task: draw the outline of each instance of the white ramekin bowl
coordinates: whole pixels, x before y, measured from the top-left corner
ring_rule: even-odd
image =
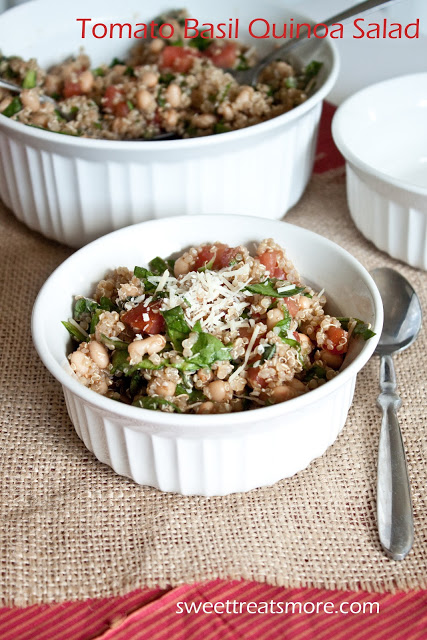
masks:
[[[322,40],[313,55],[303,47],[299,57],[303,65],[314,57],[323,63],[315,94],[295,109],[272,120],[243,130],[196,139],[164,141],[110,141],[75,138],[24,126],[0,115],[0,196],[22,222],[49,237],[77,248],[112,230],[148,219],[169,216],[214,213],[238,213],[279,219],[300,198],[311,174],[322,101],[333,85],[338,71],[337,53],[329,42]],[[165,9],[170,9],[170,0],[125,0],[119,3],[114,0],[77,0],[67,3],[50,0],[40,0],[24,4],[0,16],[0,41],[3,54],[37,58],[43,67],[77,52],[82,45],[95,65],[124,55],[131,45],[129,40],[81,38],[81,25],[75,18],[90,17],[96,23],[148,21]],[[307,21],[284,9],[280,0],[266,3],[237,1],[231,5],[226,1],[191,0],[184,3],[189,12],[203,22],[228,22],[229,17],[239,17],[241,39],[257,46],[263,51],[271,41],[256,40],[247,35],[247,24],[252,19],[261,17],[271,22],[283,23],[290,15],[302,22]]]
[[[363,89],[348,99],[340,106],[333,119],[332,130],[335,143],[346,159],[348,204],[354,221],[359,230],[380,249],[394,257],[418,268],[427,269],[427,73],[418,73],[388,80]]]
[[[111,466],[117,473],[130,477],[138,483],[184,494],[222,495],[271,484],[304,468],[331,445],[344,425],[352,399],[357,373],[372,355],[382,328],[382,306],[378,290],[366,270],[348,253],[330,241],[307,230],[285,223],[252,217],[207,215],[192,217],[185,216],[145,222],[117,231],[95,241],[71,256],[51,275],[39,293],[33,310],[32,330],[35,346],[46,367],[62,385],[69,414],[78,435],[99,460]],[[258,241],[269,236],[284,246],[304,278],[319,290],[324,287],[333,307],[343,314],[360,318],[371,323],[377,335],[368,341],[356,341],[346,358],[344,370],[333,380],[301,397],[277,405],[239,413],[215,415],[168,414],[124,405],[97,394],[78,383],[71,375],[66,355],[69,347],[68,335],[60,321],[70,317],[74,294],[90,295],[94,285],[112,268],[145,264],[156,255],[168,256],[189,246],[218,239],[231,245]]]

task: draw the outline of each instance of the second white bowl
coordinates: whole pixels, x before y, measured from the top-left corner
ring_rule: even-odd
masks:
[[[343,103],[335,114],[332,127],[333,136],[337,146],[346,159],[348,204],[355,223],[361,232],[379,248],[394,257],[418,268],[427,269],[427,73],[419,73],[389,80],[371,86],[358,92]]]
[[[237,213],[279,218],[300,198],[311,175],[322,102],[336,79],[338,64],[335,50],[328,41],[321,40],[314,56],[324,64],[318,78],[318,89],[306,102],[291,111],[269,121],[238,131],[196,139],[163,141],[112,141],[75,138],[24,126],[0,115],[0,196],[22,222],[49,237],[77,248],[112,230],[147,219],[168,216],[217,213]],[[94,22],[132,22],[151,20],[163,10],[170,9],[170,0],[125,0],[119,3],[111,0],[76,0],[71,3],[61,3],[56,0],[39,0],[18,7],[0,16],[0,41],[3,54],[37,58],[41,66],[47,66],[77,52],[82,45],[95,65],[126,54],[132,43],[127,40],[82,40],[76,18],[91,17]],[[231,16],[239,16],[242,34],[246,32],[245,25],[259,13],[270,22],[282,23],[291,15],[301,22],[307,21],[286,11],[278,0],[268,3],[236,1],[231,7],[227,0],[190,0],[184,3],[189,12],[203,22],[220,22]],[[306,65],[314,57],[303,48],[299,59]],[[268,42],[246,36],[251,45]]]

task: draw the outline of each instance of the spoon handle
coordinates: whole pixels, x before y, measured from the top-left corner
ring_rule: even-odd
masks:
[[[378,532],[381,544],[388,556],[395,560],[403,560],[413,545],[414,533],[412,506],[410,487],[406,464],[404,448],[400,429],[396,413],[401,405],[401,400],[396,392],[396,380],[393,362],[391,355],[385,355],[381,357],[380,370],[380,385],[381,393],[376,402],[383,412],[378,455],[377,502]]]

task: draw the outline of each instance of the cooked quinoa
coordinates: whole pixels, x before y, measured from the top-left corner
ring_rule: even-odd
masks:
[[[22,123],[69,135],[114,140],[149,139],[160,134],[169,133],[181,137],[194,137],[226,132],[247,127],[281,115],[305,101],[321,65],[314,61],[301,71],[282,61],[274,61],[263,70],[255,87],[240,85],[225,69],[246,69],[256,61],[255,50],[235,41],[203,38],[200,34],[195,38],[185,38],[182,24],[187,15],[185,11],[177,11],[155,18],[156,22],[174,24],[174,34],[170,40],[155,38],[138,43],[124,60],[114,59],[93,69],[89,57],[82,53],[44,71],[34,59],[25,61],[16,56],[0,57],[0,76],[13,81],[23,87],[19,97],[0,87],[0,113]],[[60,112],[50,103],[39,100],[42,93],[55,98],[60,108]]]
[[[348,349],[350,339],[358,335],[366,339],[375,334],[359,319],[332,317],[325,312],[326,296],[305,285],[283,249],[270,238],[256,246],[252,256],[246,246],[230,247],[219,242],[192,247],[176,260],[154,258],[146,268],[137,266],[133,272],[123,267],[116,269],[99,282],[91,298],[76,296],[72,318],[63,323],[80,346],[68,356],[73,374],[81,384],[107,397],[142,408],[173,412],[208,414],[233,412],[265,406],[289,400],[318,387],[337,375]]]

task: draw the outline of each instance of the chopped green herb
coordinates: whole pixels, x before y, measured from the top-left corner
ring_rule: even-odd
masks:
[[[283,308],[284,318],[277,323],[272,330],[282,339],[287,338],[287,333],[290,327],[291,323],[291,317],[287,308]]]
[[[307,80],[309,80],[318,75],[318,74],[320,70],[323,65],[323,63],[315,60],[312,60],[306,67],[304,71],[305,76]]]
[[[365,323],[361,320],[356,318],[342,317],[337,317],[343,329],[348,330],[349,325],[350,321],[357,322],[353,330],[353,335],[359,335],[365,340],[369,339],[376,335],[369,327],[369,325]]]
[[[75,106],[72,106],[70,109],[70,115],[74,117],[78,114],[79,110],[79,107]]]
[[[158,105],[162,107],[164,107],[166,104],[166,99],[161,96],[160,95],[160,91],[157,98]]]
[[[325,379],[326,379],[326,370],[322,367],[316,364],[313,364],[308,370],[304,378],[304,382],[308,382],[314,378]]]
[[[167,336],[172,343],[175,350],[182,351],[182,342],[187,338],[191,331],[189,326],[185,319],[183,309],[179,306],[178,306],[171,309],[161,312],[166,324]]]
[[[101,67],[95,68],[92,72],[94,76],[101,77],[105,76],[105,70]]]
[[[87,337],[72,323],[67,321],[62,321],[62,323],[67,330],[73,338],[79,342],[85,342],[87,341]]]
[[[22,87],[25,89],[31,89],[35,87],[36,87],[37,82],[37,78],[36,71],[34,70],[28,70],[26,74],[22,83]]]
[[[127,100],[126,103],[130,111],[131,111],[135,108],[133,104],[130,100]]]
[[[136,266],[134,269],[134,275],[142,281],[144,285],[145,292],[149,293],[153,293],[157,286],[148,280],[149,277],[155,275],[152,272],[145,268]]]
[[[152,274],[157,275],[162,275],[166,270],[170,270],[170,265],[164,260],[160,257],[157,257],[152,260],[149,263],[150,270]]]
[[[110,338],[105,335],[101,333],[101,342],[107,346],[112,347],[115,349],[125,351],[129,350],[128,349],[129,343],[123,341],[118,339],[119,338]]]
[[[201,329],[200,322],[197,322],[193,328],[199,335],[197,340],[192,347],[193,356],[186,361],[190,365],[195,365],[199,368],[209,367],[216,361],[231,360],[231,346],[226,346],[217,338],[208,333],[203,332]]]
[[[249,69],[249,65],[247,60],[244,54],[242,53],[240,53],[239,58],[239,64],[238,62],[237,70],[241,71]]]
[[[185,44],[184,43],[182,39],[179,39],[175,41],[169,43],[170,46],[181,47]]]
[[[296,88],[297,86],[297,82],[296,78],[291,76],[286,79],[285,84],[286,88]]]
[[[189,45],[191,47],[196,48],[200,51],[204,51],[209,48],[212,42],[213,41],[209,38],[204,37],[199,33],[198,35],[190,40]]]
[[[115,57],[114,57],[110,65],[110,68],[112,68],[117,65],[125,65],[125,62]]]
[[[188,401],[191,403],[202,402],[206,400],[206,398],[202,391],[195,389],[188,389],[179,383],[176,387],[175,396],[184,395],[182,394],[188,395]]]
[[[163,84],[167,86],[175,79],[175,75],[172,73],[166,73],[159,76],[159,83]]]
[[[100,315],[102,314],[102,310],[98,308],[94,313],[92,316],[90,324],[89,333],[94,335],[96,327],[99,321]]]
[[[261,359],[261,363],[262,363],[272,358],[276,352],[276,344],[271,344],[273,345],[269,345],[265,346]]]
[[[215,255],[214,255],[209,262],[205,263],[202,267],[198,268],[198,272],[204,272],[208,270],[212,270],[215,260]]]
[[[20,99],[17,95],[11,102],[4,110],[2,114],[7,117],[11,117],[18,113],[18,112],[22,110],[23,107]]]
[[[117,305],[109,298],[104,296],[103,295],[100,299],[99,305],[101,309],[108,311],[117,311],[118,309]]]
[[[259,294],[272,297],[281,298],[293,296],[298,294],[304,291],[305,287],[299,287],[295,285],[291,288],[285,291],[280,292],[273,285],[277,283],[277,279],[266,279],[264,282],[256,284],[246,286],[244,290],[247,290],[255,294]],[[279,290],[283,286],[287,285],[280,285]]]
[[[146,397],[141,397],[133,402],[132,405],[137,407],[146,409],[151,410],[156,410],[163,406],[169,406],[173,408],[177,413],[181,413],[181,411],[176,404],[173,403],[160,396],[144,396]]]
[[[214,133],[217,134],[225,133],[230,131],[230,128],[226,125],[220,122],[219,122],[214,125]]]
[[[131,397],[134,397],[141,392],[142,388],[144,384],[144,380],[141,376],[139,371],[137,372],[131,376],[131,380],[129,386],[129,392]]]
[[[54,110],[54,111],[56,115],[58,120],[61,121],[66,121],[64,117],[62,116],[61,112],[57,109]]]
[[[118,370],[123,372],[125,368],[130,368],[128,357],[129,358],[128,352],[124,350],[115,350],[112,357],[112,367],[109,374],[114,375]]]
[[[125,69],[124,75],[132,77],[136,77],[136,75],[133,67],[129,66]]]
[[[99,308],[98,303],[91,299],[83,297],[78,299],[74,304],[73,317],[75,321],[80,321],[85,314],[92,314],[95,310]]]
[[[51,96],[54,100],[58,101],[61,97],[59,93],[55,92],[51,94]]]
[[[232,85],[232,84],[230,81],[225,87],[223,93],[222,92],[220,99],[218,100],[222,103],[228,95],[229,92]]]

